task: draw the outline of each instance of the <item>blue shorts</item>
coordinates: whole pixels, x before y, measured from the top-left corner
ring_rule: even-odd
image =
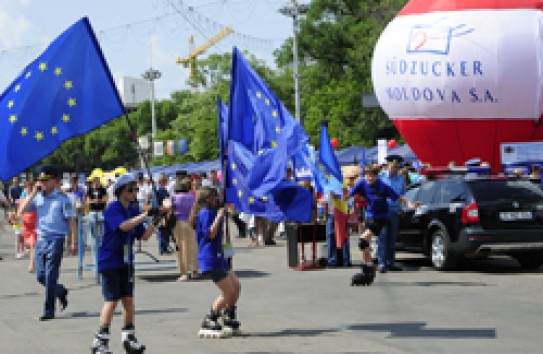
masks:
[[[203,272],[202,275],[205,278],[211,278],[214,283],[218,283],[219,282],[227,277],[228,277],[228,271],[224,268],[220,267],[207,271]]]
[[[102,293],[105,301],[117,301],[124,297],[133,297],[134,287],[134,268],[131,266],[126,266],[120,269],[109,269],[101,272],[102,278]]]

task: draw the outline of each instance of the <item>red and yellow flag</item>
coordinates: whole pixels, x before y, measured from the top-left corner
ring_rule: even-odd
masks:
[[[341,249],[348,238],[347,228],[348,208],[348,202],[339,198],[333,197],[334,230],[335,228],[336,245],[337,249]]]

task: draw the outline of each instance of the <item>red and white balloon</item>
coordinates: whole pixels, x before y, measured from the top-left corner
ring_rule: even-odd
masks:
[[[372,76],[375,92],[381,106],[393,121],[407,143],[421,160],[436,165],[444,165],[453,160],[460,164],[474,156],[491,163],[495,171],[500,167],[500,143],[543,140],[542,100],[543,78],[543,15],[540,9],[543,2],[534,0],[411,0],[388,25],[381,35],[375,47],[372,63]]]

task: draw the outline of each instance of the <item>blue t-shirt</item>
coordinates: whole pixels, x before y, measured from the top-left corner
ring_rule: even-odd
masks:
[[[47,195],[43,192],[38,192],[29,207],[29,212],[36,210],[37,214],[37,233],[39,239],[52,240],[61,239],[65,237],[69,231],[69,219],[76,217],[75,208],[72,204],[68,196],[64,193],[54,189],[50,195]]]
[[[399,195],[405,195],[405,180],[403,176],[398,173],[391,177],[389,171],[383,171],[379,176],[380,180],[390,187]],[[397,199],[395,200],[387,199],[389,207],[389,211],[397,211],[400,209],[399,200]]]
[[[204,208],[199,211],[195,224],[195,228],[198,247],[198,254],[197,256],[199,268],[202,273],[208,271],[221,267],[225,267],[225,262],[222,247],[222,227],[220,227],[215,238],[209,238],[210,228],[216,217],[218,211]]]
[[[133,244],[135,239],[140,239],[146,230],[142,223],[128,232],[121,231],[119,227],[123,222],[140,214],[139,209],[137,205],[131,204],[126,209],[120,201],[114,201],[107,206],[104,212],[104,235],[98,253],[98,272],[110,269],[120,269],[127,265],[133,264],[134,257],[133,250]]]
[[[356,184],[350,192],[351,197],[358,193],[367,200],[368,204],[366,211],[366,215],[368,218],[379,219],[388,219],[389,211],[387,200],[389,198],[394,201],[398,200],[399,196],[393,189],[378,179],[371,185],[368,184],[364,178]]]

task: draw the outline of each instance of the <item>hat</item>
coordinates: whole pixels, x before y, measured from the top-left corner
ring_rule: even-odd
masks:
[[[58,175],[59,175],[58,171],[52,166],[46,165],[42,165],[37,168],[35,172],[36,178],[39,181],[43,181],[51,179],[58,179]]]
[[[394,155],[390,155],[386,157],[386,162],[387,160],[388,164],[394,166],[399,167],[402,165],[403,161],[404,160],[402,156],[395,154]]]
[[[132,175],[127,173],[120,176],[116,181],[114,185],[114,192],[115,192],[121,188],[131,183],[135,183],[136,182],[133,176]]]

